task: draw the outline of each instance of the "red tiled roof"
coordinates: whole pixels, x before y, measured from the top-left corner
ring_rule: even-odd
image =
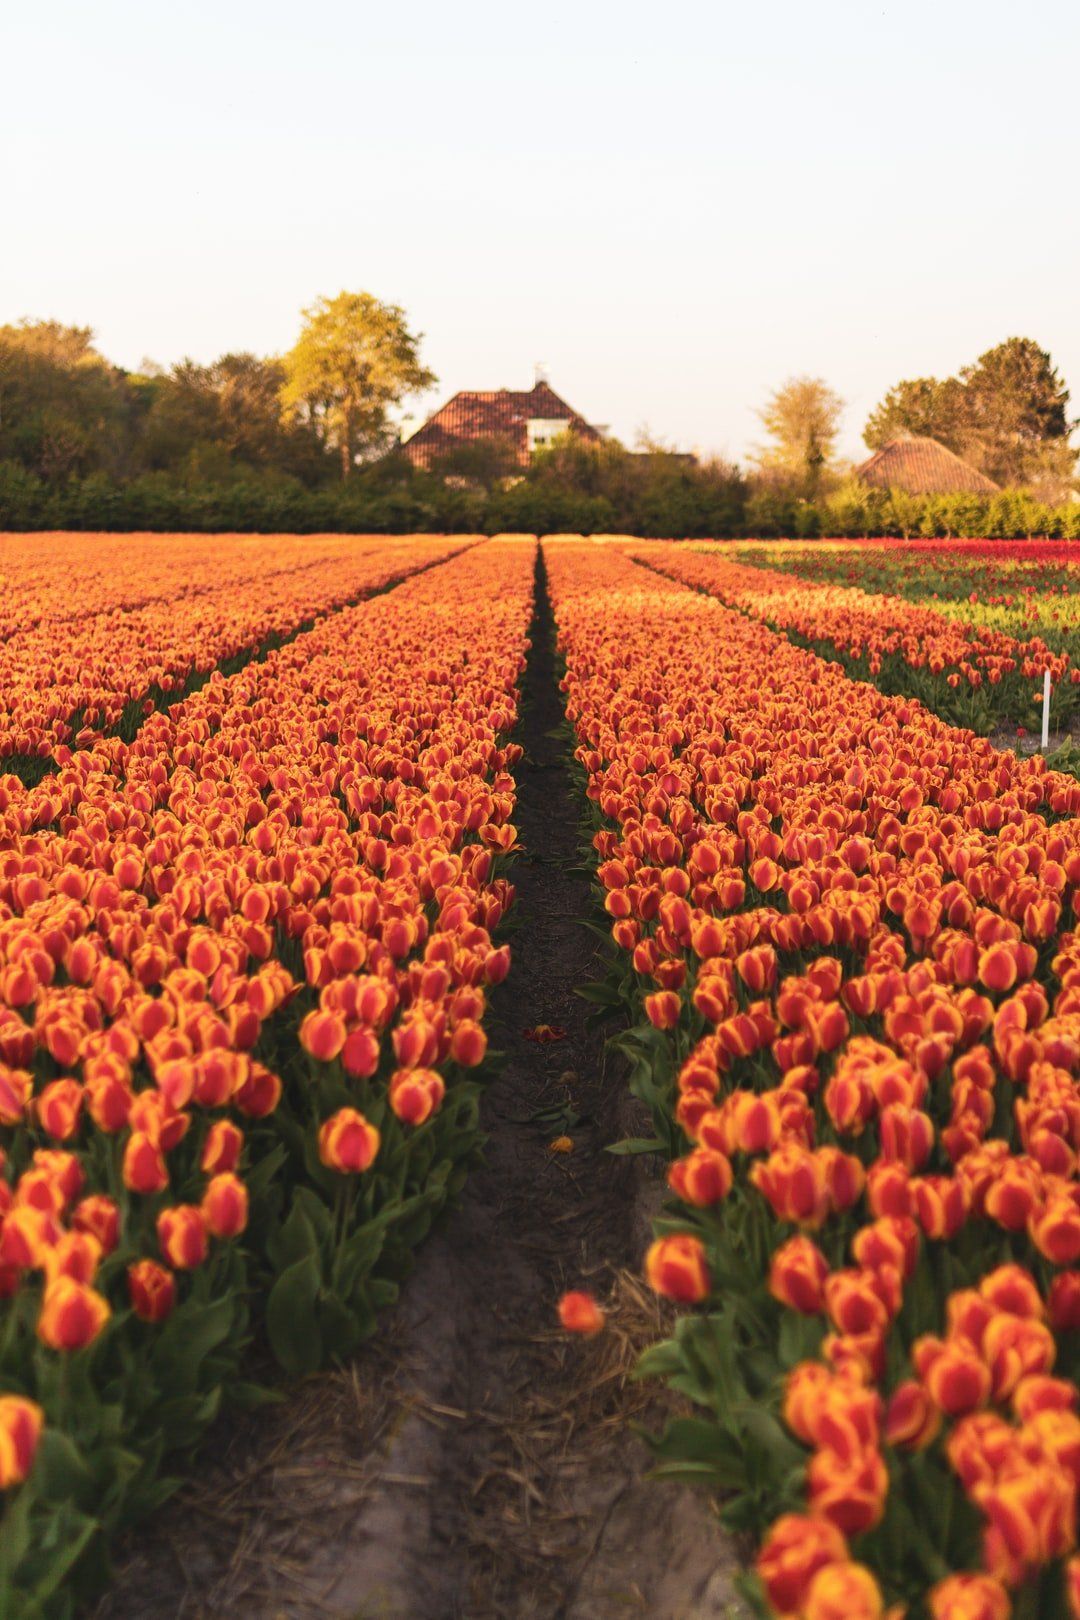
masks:
[[[868,485],[885,489],[899,489],[913,494],[992,493],[1000,489],[996,483],[933,438],[904,435],[891,440],[855,470],[855,476]]]
[[[404,454],[417,466],[428,467],[436,459],[462,444],[486,438],[501,438],[510,441],[516,449],[518,462],[528,464],[529,454],[526,423],[531,419],[565,420],[568,429],[587,439],[598,440],[600,435],[562,400],[546,382],[540,381],[530,391],[464,391],[456,394],[430,418],[403,446]]]

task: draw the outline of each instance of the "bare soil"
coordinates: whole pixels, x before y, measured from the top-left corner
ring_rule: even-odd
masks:
[[[550,609],[542,576],[526,687],[517,820],[524,848],[514,870],[518,893],[512,974],[493,999],[493,1041],[507,1056],[485,1099],[486,1153],[455,1212],[424,1246],[397,1308],[355,1364],[290,1390],[285,1404],[221,1427],[196,1479],[133,1538],[94,1620],[318,1620],[627,1620],[732,1620],[743,1612],[731,1590],[738,1559],[708,1500],[683,1487],[645,1480],[650,1454],[631,1421],[657,1426],[672,1398],[629,1377],[637,1352],[666,1330],[660,1307],[638,1280],[648,1207],[659,1195],[640,1162],[612,1156],[605,1147],[638,1126],[575,987],[597,975],[592,936],[577,921],[588,912],[588,884],[571,870],[579,858],[578,805],[565,758]],[[558,1330],[554,1307],[563,1289],[588,1286],[610,1302],[609,1328],[593,1341],[572,1340]],[[565,1040],[538,1046],[522,1033],[542,1023],[565,1029]],[[572,1138],[573,1152],[553,1153],[548,1144],[560,1134]]]

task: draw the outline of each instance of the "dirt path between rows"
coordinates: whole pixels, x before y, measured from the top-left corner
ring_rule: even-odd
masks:
[[[309,1381],[282,1406],[234,1425],[194,1482],[134,1541],[95,1620],[504,1620],[733,1620],[741,1611],[732,1594],[733,1553],[709,1503],[687,1489],[645,1481],[649,1455],[629,1420],[659,1421],[666,1397],[628,1380],[636,1351],[663,1331],[657,1305],[638,1282],[650,1189],[636,1164],[603,1151],[628,1130],[627,1099],[619,1075],[605,1071],[601,1036],[587,1028],[588,1007],[574,988],[597,975],[592,936],[577,922],[588,910],[588,883],[571,870],[580,858],[577,804],[561,737],[551,615],[541,569],[533,650],[526,679],[517,821],[524,849],[513,874],[518,891],[511,976],[493,998],[491,1034],[506,1060],[484,1101],[487,1151],[453,1216],[430,1239],[375,1345],[349,1369]],[[556,1329],[554,1307],[563,1288],[584,1285],[612,1299],[612,1326],[593,1342],[572,1341]],[[541,1046],[522,1034],[541,1023],[565,1029],[565,1039]],[[548,1144],[560,1134],[572,1138],[572,1153],[552,1153]]]

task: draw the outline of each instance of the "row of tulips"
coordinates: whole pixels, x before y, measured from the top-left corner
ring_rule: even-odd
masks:
[[[79,1590],[99,1579],[110,1533],[158,1503],[175,1485],[162,1462],[196,1442],[225,1399],[262,1399],[241,1375],[253,1335],[294,1375],[350,1353],[369,1331],[435,1214],[458,1189],[478,1143],[478,1068],[484,1060],[486,992],[507,973],[509,949],[492,938],[513,895],[498,867],[515,842],[512,731],[531,611],[535,544],[490,541],[332,618],[266,657],[149,717],[131,744],[113,736],[75,753],[38,786],[0,780],[0,1472],[0,1614],[67,1616]]]
[[[0,533],[0,640],[47,623],[56,626],[104,613],[137,609],[154,602],[175,602],[233,586],[257,586],[266,576],[303,570],[354,550],[360,537],[324,535],[173,534],[41,532],[32,534]]]
[[[46,616],[29,628],[15,628],[0,644],[0,765],[34,775],[33,762],[62,757],[60,749],[83,746],[117,727],[131,735],[154,705],[182,692],[192,679],[251,654],[326,614],[460,550],[469,540],[425,537],[370,541],[325,537],[320,544],[308,544],[298,561],[282,541],[268,542],[262,570],[253,576],[251,549],[244,541],[242,559],[231,559],[232,541],[222,539],[225,582],[176,596],[154,597],[163,584],[155,562],[148,565],[149,581],[140,587],[141,559],[160,549],[160,538],[142,549],[133,540],[123,571],[129,591],[117,586],[118,603],[62,622]],[[124,598],[143,589],[152,594],[143,606],[130,606]],[[32,539],[9,540],[7,547],[34,545]]]
[[[1058,653],[1069,653],[1070,668],[1080,663],[1080,550],[1071,542],[989,543],[898,542],[781,542],[738,545],[730,549],[736,561],[780,571],[815,584],[825,582],[910,599],[963,626],[1000,632],[1023,642],[1037,636]]]
[[[667,1156],[671,1196],[646,1262],[653,1287],[692,1310],[642,1364],[697,1405],[658,1438],[659,1471],[701,1480],[725,1492],[726,1522],[756,1535],[761,1550],[749,1593],[761,1612],[807,1620],[878,1620],[885,1614],[953,1620],[1080,1614],[1076,1549],[1080,1263],[1080,939],[1073,930],[1080,883],[1080,790],[1076,783],[947,725],[916,703],[887,697],[751,619],[635,563],[614,546],[545,545],[578,765],[594,816],[598,887],[613,942],[611,976],[588,995],[631,1021],[619,1042],[656,1134],[624,1146]]]
[[[826,582],[932,603],[943,613],[979,624],[1000,616],[1015,635],[1041,634],[1059,651],[1068,646],[1076,658],[1076,580],[1080,554],[1072,542],[916,541],[844,541],[740,543],[730,549],[739,561],[779,569],[815,583]]]
[[[1018,637],[987,622],[960,622],[929,606],[903,598],[825,582],[814,584],[787,572],[740,563],[726,547],[700,548],[650,542],[631,547],[632,555],[675,580],[711,594],[730,607],[759,619],[828,657],[839,658],[850,674],[871,680],[887,693],[916,697],[942,717],[987,736],[1003,725],[1035,727],[1041,715],[1044,673],[1051,672],[1054,725],[1066,725],[1080,708],[1080,669],[1072,666],[1068,649],[1035,636]]]

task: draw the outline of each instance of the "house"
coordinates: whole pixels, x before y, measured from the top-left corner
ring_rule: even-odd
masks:
[[[916,495],[966,493],[989,494],[997,492],[1000,486],[936,440],[928,437],[901,434],[888,442],[855,470],[855,476],[866,485],[877,488],[899,490]]]
[[[541,378],[531,390],[461,391],[454,396],[401,445],[404,455],[417,467],[429,468],[434,461],[463,446],[485,440],[501,440],[512,446],[517,463],[525,467],[533,453],[551,444],[559,436],[568,432],[597,443],[603,434],[584,420]]]

